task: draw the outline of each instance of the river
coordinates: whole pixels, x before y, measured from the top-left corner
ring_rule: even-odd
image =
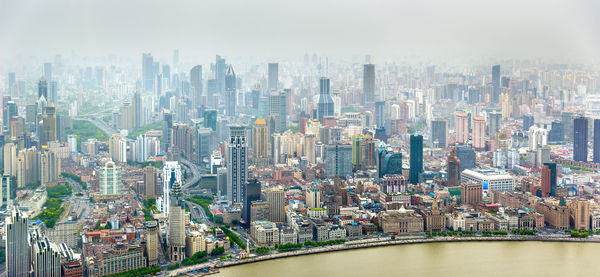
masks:
[[[440,243],[412,244],[352,250],[301,256],[266,261],[224,268],[216,276],[221,277],[285,276],[287,277],[388,276],[507,276],[600,276],[600,243],[534,242],[442,242]]]

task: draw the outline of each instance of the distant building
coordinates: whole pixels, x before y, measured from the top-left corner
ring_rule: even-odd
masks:
[[[588,119],[585,117],[576,117],[573,122],[574,129],[573,140],[573,160],[583,162],[587,162],[588,150]]]
[[[412,184],[417,184],[419,181],[419,176],[423,171],[423,137],[420,135],[411,135],[410,140],[410,175],[409,182]]]
[[[115,162],[110,161],[105,164],[104,168],[102,168],[100,172],[99,189],[99,193],[105,195],[116,195],[121,194],[121,168],[115,165]]]

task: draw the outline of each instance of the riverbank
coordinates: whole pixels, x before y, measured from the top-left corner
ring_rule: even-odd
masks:
[[[424,237],[418,238],[398,238],[394,240],[368,240],[350,241],[341,245],[304,249],[280,253],[257,256],[242,260],[226,260],[212,261],[202,264],[180,268],[176,270],[164,273],[165,276],[175,276],[204,267],[209,266],[217,268],[222,268],[245,264],[253,263],[270,260],[307,255],[349,250],[378,247],[399,245],[450,242],[477,242],[510,241],[526,241],[549,242],[577,242],[600,243],[600,238],[594,238],[547,237],[537,236],[521,236],[509,235],[507,236],[484,236],[462,237],[434,237],[428,238]]]

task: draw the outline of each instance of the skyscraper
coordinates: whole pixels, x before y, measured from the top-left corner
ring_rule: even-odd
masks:
[[[105,195],[116,195],[121,193],[121,168],[115,165],[115,163],[109,160],[105,165],[100,171],[99,188],[99,193]]]
[[[167,241],[169,249],[170,262],[181,262],[185,257],[185,236],[186,238],[185,228],[186,222],[182,191],[180,181],[174,181],[170,190],[168,205],[169,205],[168,212],[169,210],[168,219],[168,232]]]
[[[261,194],[261,184],[258,180],[254,179],[250,179],[246,185],[246,194],[244,198],[242,218],[248,226],[252,220],[250,216],[251,214],[251,203],[254,201],[260,200]]]
[[[269,63],[268,66],[268,90],[269,92],[278,90],[278,63]]]
[[[284,191],[278,188],[272,188],[266,192],[266,199],[269,204],[269,208],[270,212],[269,221],[277,223],[285,223],[286,216],[285,211],[285,195]]]
[[[47,98],[48,103],[53,104],[57,103],[57,82],[55,81],[51,81],[49,82],[48,93],[48,100]]]
[[[411,135],[410,140],[410,165],[409,180],[411,184],[417,184],[419,181],[419,176],[423,171],[423,139],[422,135]]]
[[[455,122],[456,144],[463,144],[468,140],[469,136],[469,129],[468,116],[465,112],[460,112],[456,114],[455,121]]]
[[[456,146],[452,151],[447,160],[447,175],[448,173],[447,182],[447,186],[452,187],[454,187],[460,184],[460,161],[457,156],[456,153]]]
[[[134,94],[132,102],[133,113],[134,119],[134,127],[137,128],[141,127],[144,124],[143,119],[142,102],[140,93],[136,91]]]
[[[594,163],[600,163],[600,119],[594,119],[594,127],[593,134],[594,132],[593,153],[593,159]]]
[[[225,75],[227,70],[227,66],[224,59],[220,57],[222,56],[216,55],[216,60],[214,65],[213,70],[215,74],[216,86],[216,90],[219,94],[223,94],[225,91]]]
[[[485,148],[485,124],[486,126],[485,119],[481,116],[475,116],[473,119],[473,141],[472,141],[474,149],[480,150]]]
[[[7,91],[8,89],[8,95],[10,96],[14,96],[13,93],[13,88],[16,82],[16,77],[15,72],[9,72],[8,79],[8,86]]]
[[[38,99],[43,96],[46,101],[48,100],[48,84],[45,78],[46,77],[42,77],[38,83]]]
[[[159,205],[162,210],[165,217],[169,216],[170,203],[171,199],[170,195],[173,184],[177,183],[180,184],[182,179],[181,167],[177,161],[166,161],[163,167],[163,173],[162,177],[163,183],[163,189],[162,187],[163,194],[160,200],[162,201],[157,201],[157,205]],[[163,202],[159,204],[158,202]]]
[[[156,221],[146,221],[145,223],[146,231],[145,235],[146,239],[146,246],[147,266],[153,266],[158,265],[159,260],[158,259],[158,249],[159,245],[158,236],[158,225]]]
[[[154,68],[154,61],[153,56],[149,53],[143,53],[142,60],[142,86],[145,92],[152,92],[154,87],[156,75]]]
[[[580,117],[576,117],[573,122],[574,127],[573,144],[573,160],[578,161],[587,162],[588,150],[587,143],[588,145],[588,119],[582,116]]]
[[[372,109],[374,104],[375,98],[374,92],[375,90],[375,69],[374,64],[365,64],[363,71],[363,106]]]
[[[48,142],[57,140],[56,131],[56,114],[54,106],[48,106],[44,108],[43,127],[43,131],[42,135],[40,139],[40,144],[48,146]]]
[[[437,120],[432,120],[431,125],[431,142],[433,146],[433,147],[440,148],[446,147],[447,143],[447,137],[448,133],[447,126],[447,121],[443,119],[435,119]]]
[[[488,114],[489,121],[488,128],[488,134],[491,140],[494,138],[496,134],[500,129],[502,114],[497,112],[493,112]]]
[[[235,73],[232,66],[230,64],[225,75],[225,82],[226,104],[226,116],[236,116],[236,99],[237,95],[236,82],[236,78]]]
[[[319,122],[323,123],[323,117],[330,116],[334,115],[334,103],[332,98],[330,94],[330,79],[325,77],[321,77],[319,84],[320,91],[318,102],[318,107],[317,111],[318,117]]]
[[[268,152],[269,142],[269,131],[265,119],[256,119],[253,129],[253,147],[255,159],[255,164],[261,166],[267,166],[269,163],[269,156]]]
[[[232,204],[243,204],[245,197],[245,187],[248,174],[247,169],[248,165],[247,160],[247,140],[245,127],[241,126],[230,126],[230,136],[227,145],[227,186],[228,184],[227,193],[227,199]]]
[[[278,92],[272,92],[269,98],[270,114],[276,118],[276,126],[275,130],[270,130],[271,132],[275,131],[281,133],[285,131],[287,127],[287,93],[282,91]]]
[[[493,65],[492,68],[492,84],[493,88],[492,101],[494,103],[498,103],[499,101],[499,97],[501,92],[500,81],[500,65]]]
[[[173,114],[169,112],[164,112],[163,116],[162,129],[162,145],[161,149],[163,153],[167,153],[169,148],[172,144],[173,119]]]
[[[384,101],[379,101],[375,102],[375,122],[377,127],[379,128],[384,127],[385,121],[385,106],[386,102]]]
[[[157,173],[157,169],[153,166],[149,165],[144,168],[144,174],[143,179],[145,191],[144,193],[145,199],[149,199],[157,197],[156,196],[156,189]]]
[[[205,128],[209,128],[216,132],[217,128],[217,112],[218,111],[210,109],[212,110],[205,110],[204,113],[204,126]]]
[[[29,276],[29,271],[31,264],[31,255],[30,245],[28,239],[28,226],[27,219],[16,209],[11,211],[11,215],[6,217],[6,247],[6,268],[7,276]]]
[[[200,108],[201,104],[201,100],[203,92],[202,73],[202,66],[200,65],[195,65],[190,71],[190,86],[192,98],[193,108],[197,108],[196,109]],[[211,99],[207,99],[208,102]]]
[[[542,170],[542,197],[552,196],[552,197],[556,196],[557,176],[557,172],[556,163],[544,163]]]
[[[326,178],[332,178],[338,176],[344,178],[352,174],[352,145],[342,144],[332,144],[325,147],[326,171]]]
[[[48,62],[45,62],[43,66],[43,76],[44,76],[46,80],[50,81],[53,79],[52,72],[52,63]]]

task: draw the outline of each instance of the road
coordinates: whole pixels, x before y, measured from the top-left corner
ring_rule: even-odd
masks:
[[[188,175],[188,179],[185,184],[183,188],[185,190],[190,188],[194,186],[200,181],[201,177],[201,170],[198,165],[192,162],[185,159],[181,159],[180,161],[184,166],[190,170],[188,173],[192,175],[190,179]]]

